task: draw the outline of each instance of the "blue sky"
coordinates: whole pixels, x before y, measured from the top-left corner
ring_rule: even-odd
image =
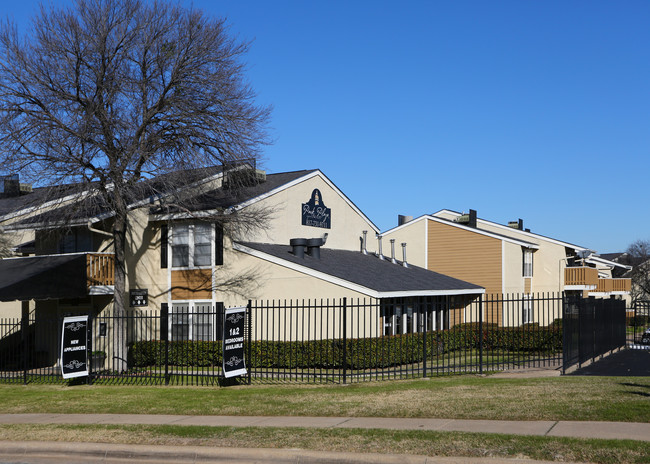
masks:
[[[418,216],[442,209],[477,210],[479,217],[503,223],[520,218],[534,232],[607,252],[622,251],[635,239],[650,239],[648,180],[650,155],[650,1],[401,1],[212,1],[193,1],[194,6],[228,19],[232,34],[253,44],[247,56],[248,76],[261,104],[273,104],[272,133],[275,143],[266,149],[264,167],[270,172],[320,168],[381,230],[395,227],[398,214]],[[39,2],[24,0],[3,6],[3,13],[25,24]]]

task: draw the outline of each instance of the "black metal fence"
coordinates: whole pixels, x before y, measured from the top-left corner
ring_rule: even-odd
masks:
[[[564,336],[563,351],[564,355],[563,370],[565,371],[573,366],[585,363],[616,349],[626,345],[626,306],[624,300],[585,298],[567,297],[564,307],[563,320]]]
[[[574,323],[574,308],[592,307],[578,303],[567,306],[561,294],[542,295],[500,295],[400,298],[377,300],[341,300],[268,302],[250,302],[246,312],[244,343],[247,372],[238,382],[325,382],[338,383],[483,372],[533,367],[561,368],[563,361],[563,330],[575,340],[573,324],[567,329],[563,315]],[[92,333],[89,351],[90,367],[89,383],[108,383],[209,385],[223,382],[221,332],[224,307],[184,304],[157,311],[133,309],[121,317],[106,311],[88,317]],[[12,382],[62,382],[58,356],[61,344],[61,320],[33,312],[28,318],[0,321],[0,380]],[[606,323],[592,325],[597,338],[610,340],[607,346],[619,342]],[[576,311],[575,317],[592,317]],[[587,344],[580,331],[580,343]],[[573,347],[567,353],[575,356]]]
[[[643,300],[633,302],[631,310],[628,310],[628,323],[630,340],[633,344],[649,346],[650,344],[650,301]]]

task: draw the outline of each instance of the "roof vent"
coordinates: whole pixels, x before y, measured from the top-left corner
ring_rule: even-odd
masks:
[[[401,244],[403,252],[403,259],[402,266],[407,268],[409,267],[407,262],[406,253],[406,248],[407,244],[405,242],[401,243]]]
[[[397,264],[397,260],[395,258],[395,239],[390,239],[391,247],[391,261],[393,264]]]
[[[320,260],[320,247],[324,245],[329,234],[325,233],[322,238],[310,238],[312,239],[298,238],[290,239],[291,253],[298,258],[305,258],[305,250],[307,255]]]
[[[307,245],[307,239],[301,238],[295,238],[290,240],[290,245],[292,248],[291,253],[295,256],[299,258],[304,258],[305,249]]]
[[[377,256],[380,260],[384,260],[385,259],[383,255],[382,248],[382,235],[380,234],[376,234],[376,236],[378,240],[378,251]]]

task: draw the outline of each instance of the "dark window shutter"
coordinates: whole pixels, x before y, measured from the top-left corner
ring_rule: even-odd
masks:
[[[214,242],[215,250],[215,265],[223,265],[223,226],[217,222],[215,225],[215,244]]]
[[[168,225],[161,225],[161,248],[160,252],[161,260],[161,268],[168,268]]]
[[[223,335],[224,307],[224,302],[215,302],[215,309],[216,325],[215,323],[216,331],[216,335],[217,339],[222,339]]]
[[[168,314],[168,303],[162,303],[161,306],[160,335],[160,339],[165,342],[168,338],[168,323],[169,319]]]

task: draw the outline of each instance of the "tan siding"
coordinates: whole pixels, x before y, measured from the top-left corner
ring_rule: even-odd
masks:
[[[212,299],[212,274],[210,269],[198,269],[196,270],[180,270],[171,272],[172,296],[172,300]]]
[[[428,269],[482,286],[486,289],[486,293],[502,293],[502,245],[499,239],[485,236],[449,225],[428,221]]]
[[[484,287],[487,293],[502,293],[502,244],[501,240],[433,221],[428,221],[428,269]],[[501,326],[502,320],[501,304],[492,306],[486,313],[485,318]],[[452,314],[452,323],[460,323],[463,321],[456,315]]]

